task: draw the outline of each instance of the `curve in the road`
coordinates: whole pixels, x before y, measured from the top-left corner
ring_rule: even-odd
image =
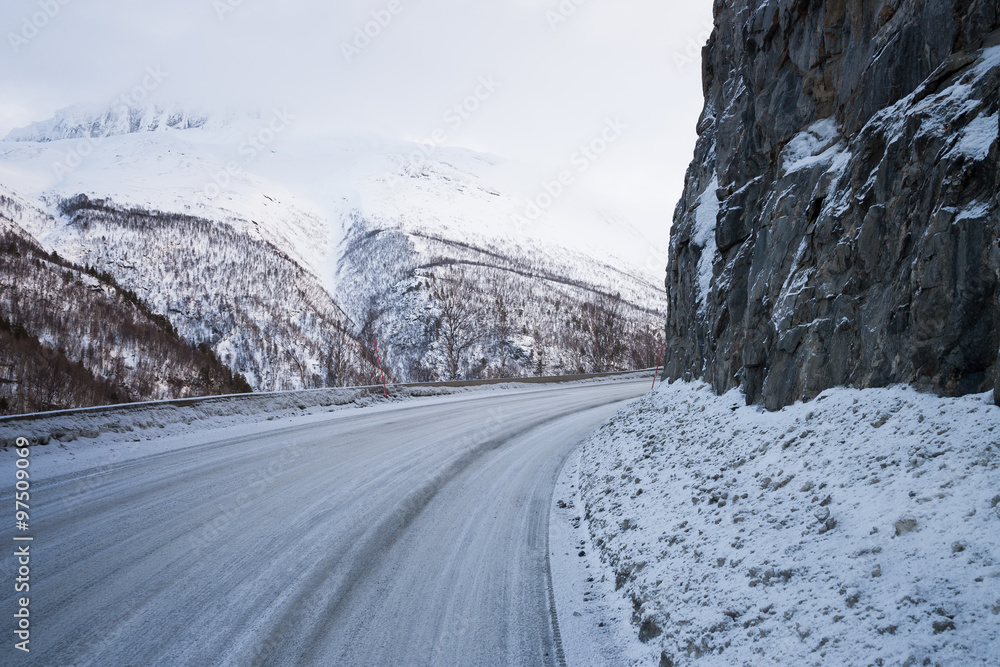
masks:
[[[305,665],[553,665],[561,663],[548,568],[548,508],[556,474],[571,449],[623,401],[645,392],[645,382],[621,382],[506,393],[354,414],[235,439],[210,431],[190,447],[54,479],[36,488],[33,522],[37,559],[32,561],[32,663],[50,665]],[[12,593],[3,593],[4,609],[14,606]]]

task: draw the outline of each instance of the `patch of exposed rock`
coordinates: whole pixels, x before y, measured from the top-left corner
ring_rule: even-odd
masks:
[[[1000,389],[997,359],[1000,346],[1000,144],[1000,9],[995,0],[742,0],[716,1],[716,27],[704,53],[705,107],[698,127],[699,141],[674,218],[666,283],[669,305],[665,378],[702,377],[720,392],[742,385],[748,401],[776,409],[834,386],[874,387],[903,382],[951,396]]]

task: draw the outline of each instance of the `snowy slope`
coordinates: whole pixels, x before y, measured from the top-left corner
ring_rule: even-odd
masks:
[[[634,268],[628,272],[644,282],[658,284],[662,268],[657,249],[607,203],[576,193],[556,202],[535,221],[524,216],[525,209],[543,190],[547,175],[497,157],[444,146],[429,146],[368,136],[318,136],[297,132],[294,114],[280,109],[254,116],[215,118],[175,112],[176,126],[166,125],[171,112],[135,109],[132,115],[147,119],[131,132],[116,115],[73,108],[46,122],[13,131],[0,145],[0,177],[5,185],[28,197],[72,196],[79,193],[110,199],[118,203],[221,220],[256,220],[262,236],[295,257],[303,259],[318,275],[329,277],[329,266],[352,215],[470,242],[502,246],[512,251],[533,247],[565,261]]]
[[[79,197],[61,201],[54,216],[0,186],[0,215],[25,229],[48,231],[48,246],[63,257],[112,275],[117,283],[136,293],[155,313],[167,317],[176,331],[189,343],[209,345],[226,365],[244,374],[255,389],[283,390],[356,383],[359,379],[343,362],[345,356],[356,355],[346,316],[312,274],[268,242],[225,223],[207,221],[201,218],[114,207],[105,201]],[[28,284],[9,284],[11,302],[30,300],[58,310],[77,306],[64,292],[55,301],[31,292]],[[112,335],[104,341],[113,354],[121,338]],[[16,313],[5,314],[17,321]]]
[[[9,138],[0,143],[0,183],[23,196],[50,202],[80,194],[107,199],[122,207],[136,207],[195,216],[232,225],[238,230],[274,245],[313,272],[319,274],[322,260],[332,253],[324,222],[318,211],[292,197],[284,188],[254,175],[237,162],[239,147],[261,122],[248,118],[214,124],[212,129],[163,130],[81,138],[55,138],[42,142],[37,140],[42,129],[17,131],[11,136],[30,136],[37,141],[13,141]],[[45,243],[59,246],[59,228],[29,230]],[[102,135],[115,129],[101,126],[91,130]]]
[[[570,608],[588,613],[593,628],[617,611],[617,624],[632,640],[618,651],[645,665],[806,665],[929,664],[996,665],[1000,626],[1000,413],[990,394],[944,399],[905,388],[826,390],[817,399],[770,413],[746,404],[738,390],[717,397],[706,385],[678,383],[662,386],[611,419],[581,449],[576,493],[563,487],[559,499],[576,505],[553,520],[584,519],[571,548],[593,552],[595,567],[568,575],[589,592],[584,602],[570,601]]]
[[[213,356],[182,340],[165,318],[153,314],[146,303],[105,274],[90,270],[47,252],[11,218],[24,219],[31,209],[0,194],[0,413],[14,414],[50,410],[80,405],[248,391],[247,383],[236,377]]]

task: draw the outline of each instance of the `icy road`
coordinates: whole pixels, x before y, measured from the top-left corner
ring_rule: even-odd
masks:
[[[32,486],[31,655],[3,647],[5,664],[93,665],[558,665],[560,658],[557,624],[553,619],[546,546],[549,502],[559,468],[573,447],[626,401],[646,392],[649,380],[615,382],[476,394],[336,412],[324,417],[265,424],[247,437],[224,430],[207,431],[174,449],[38,481]],[[15,608],[13,586],[3,586],[1,609]],[[10,487],[5,483],[4,504],[13,507]],[[1,535],[11,545],[10,528]]]

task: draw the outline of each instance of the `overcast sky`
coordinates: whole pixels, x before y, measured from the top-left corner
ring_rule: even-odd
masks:
[[[337,132],[370,131],[413,140],[426,139],[435,128],[447,129],[447,142],[536,164],[544,171],[563,169],[576,148],[598,136],[607,119],[619,118],[628,128],[589,173],[588,187],[616,198],[658,245],[664,243],[694,145],[696,120],[701,109],[700,50],[711,29],[711,0],[477,0],[360,0],[354,1],[274,0],[4,0],[0,13],[5,35],[0,57],[0,136],[76,102],[107,104],[140,83],[148,66],[167,74],[155,92],[156,98],[209,108],[285,107],[299,115],[298,125]],[[478,91],[483,98],[456,129],[444,121],[449,110]],[[479,85],[481,78],[498,84],[494,93]],[[357,36],[366,29],[372,38]]]

